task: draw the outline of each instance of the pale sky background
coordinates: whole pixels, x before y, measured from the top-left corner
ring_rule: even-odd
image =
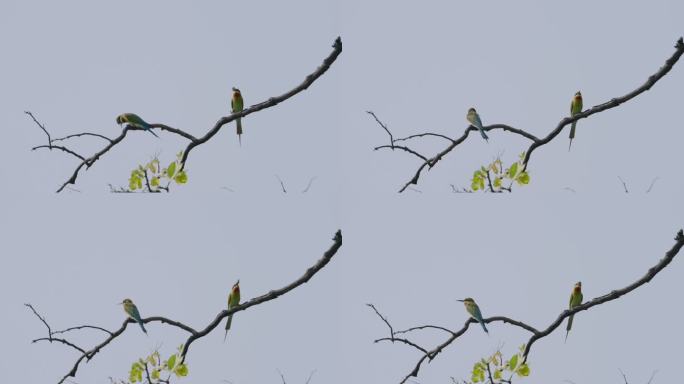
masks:
[[[118,1],[114,2],[3,0],[0,4],[0,114],[3,118],[0,204],[4,267],[0,269],[0,296],[3,306],[0,364],[3,383],[54,383],[70,369],[77,355],[63,346],[29,342],[46,334],[43,326],[22,304],[30,301],[56,329],[85,323],[116,329],[125,317],[117,302],[131,296],[145,316],[164,315],[203,329],[224,306],[229,287],[239,277],[244,300],[282,286],[300,276],[330,246],[333,233],[341,227],[345,244],[329,265],[305,285],[283,297],[236,315],[228,344],[220,329],[193,344],[189,358],[190,376],[177,383],[279,383],[279,368],[290,383],[303,383],[314,368],[312,383],[396,383],[412,368],[419,356],[409,347],[371,342],[387,334],[385,326],[364,304],[374,302],[398,329],[428,323],[459,329],[467,316],[457,298],[475,297],[486,316],[505,315],[545,328],[566,307],[572,283],[581,279],[587,300],[633,282],[661,258],[682,225],[683,62],[648,92],[625,105],[580,121],[572,153],[567,152],[567,131],[533,155],[530,185],[509,195],[453,194],[448,184],[467,186],[473,170],[501,153],[508,163],[528,145],[520,138],[496,131],[487,145],[475,135],[422,178],[417,192],[395,193],[419,164],[405,153],[373,152],[372,147],[386,143],[386,135],[364,111],[371,109],[399,136],[428,131],[460,136],[469,106],[476,106],[485,123],[508,123],[543,137],[567,114],[573,93],[582,90],[586,108],[626,93],[644,82],[674,51],[675,41],[684,34],[682,1],[468,1],[244,1],[240,2]],[[530,358],[532,376],[520,383],[620,383],[619,368],[635,383],[643,383],[657,369],[656,383],[674,382],[681,377],[683,263],[681,255],[652,282],[621,299],[579,314],[566,345],[561,330],[537,343]],[[74,159],[60,152],[31,152],[29,148],[46,142],[44,135],[22,112],[30,109],[56,137],[85,130],[116,136],[115,116],[125,111],[201,135],[229,111],[230,86],[241,87],[247,106],[289,90],[321,63],[339,34],[345,49],[333,67],[308,90],[277,107],[246,117],[242,149],[231,125],[193,152],[188,163],[189,183],[166,195],[111,195],[106,184],[125,185],[131,169],[157,153],[167,163],[186,143],[167,133],[160,140],[137,131],[78,178],[77,192],[53,193],[76,167]],[[474,361],[500,348],[508,356],[529,337],[520,330],[497,322],[488,338],[476,327],[421,370],[418,383],[450,383],[449,377],[467,378]],[[158,347],[167,355],[187,336],[156,322],[148,325],[149,338],[133,327],[78,372],[75,383],[106,383],[108,377],[125,378],[131,362]],[[72,142],[83,154],[90,154],[102,145],[99,140],[86,138]],[[100,334],[84,332],[77,342],[88,348],[101,340]],[[425,140],[419,148],[434,154],[444,143]],[[426,334],[421,341],[430,348],[443,339]],[[275,174],[281,176],[290,193],[282,194]],[[299,193],[313,176],[318,177],[307,194]],[[617,176],[627,181],[630,193],[625,195]],[[655,176],[660,178],[649,195],[644,193]]]

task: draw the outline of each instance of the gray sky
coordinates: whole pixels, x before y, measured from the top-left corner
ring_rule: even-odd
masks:
[[[28,342],[45,334],[43,326],[21,305],[31,301],[56,329],[84,323],[117,328],[125,316],[116,303],[131,296],[144,316],[163,315],[203,328],[224,305],[229,286],[239,277],[245,300],[293,281],[329,247],[334,230],[342,228],[345,243],[333,262],[305,285],[283,297],[236,315],[229,343],[223,344],[220,330],[192,345],[187,383],[277,383],[279,368],[291,383],[301,383],[316,368],[312,383],[395,383],[407,373],[419,356],[406,346],[373,344],[372,339],[386,335],[386,328],[364,304],[372,301],[399,328],[428,323],[459,329],[467,315],[456,298],[475,296],[485,315],[507,315],[544,328],[565,308],[572,283],[581,279],[588,299],[633,282],[662,257],[682,223],[681,131],[684,70],[681,62],[655,88],[623,106],[580,121],[572,152],[567,152],[567,133],[533,154],[530,185],[510,195],[452,194],[449,184],[467,186],[473,170],[503,152],[503,162],[511,162],[528,144],[503,132],[492,133],[489,145],[475,136],[420,179],[419,192],[395,193],[419,166],[408,154],[371,151],[387,141],[386,135],[364,111],[371,109],[399,135],[430,131],[456,136],[463,132],[467,108],[475,105],[486,123],[507,123],[543,136],[567,115],[572,94],[581,89],[586,108],[633,90],[664,63],[682,33],[682,1],[574,1],[572,6],[541,1],[446,2],[272,1],[190,3],[174,1],[63,2],[4,0],[0,4],[0,111],[5,123],[0,179],[4,266],[0,271],[0,298],[5,304],[0,365],[5,382],[54,383],[70,368],[77,355],[60,346]],[[561,331],[540,341],[532,351],[530,383],[619,383],[619,367],[637,384],[659,369],[655,383],[678,379],[682,340],[681,305],[666,299],[682,291],[683,263],[677,259],[655,280],[626,297],[579,314],[566,345]],[[201,135],[229,111],[229,88],[240,86],[247,106],[288,90],[320,64],[339,34],[345,50],[331,69],[308,90],[277,107],[246,117],[242,149],[231,125],[193,152],[188,163],[189,183],[167,195],[113,195],[106,184],[125,185],[131,169],[157,153],[167,163],[186,143],[165,133],[160,140],[136,131],[77,180],[77,192],[53,193],[76,167],[72,158],[60,153],[30,152],[46,138],[22,112],[31,109],[55,136],[84,131],[116,135],[115,116],[126,111]],[[476,327],[420,372],[419,383],[448,383],[450,377],[467,378],[473,362],[501,347],[509,356],[529,335],[497,322],[488,338]],[[186,336],[154,322],[147,338],[134,327],[79,371],[76,383],[104,383],[107,377],[125,377],[132,361],[157,347],[169,354]],[[91,153],[102,143],[84,138],[75,144],[84,153]],[[426,140],[418,146],[426,153],[436,153],[443,143]],[[77,341],[90,347],[101,335],[84,333]],[[442,339],[428,334],[421,341],[430,346]],[[282,194],[275,174],[281,177],[291,193]],[[318,177],[307,194],[299,193],[313,176]],[[617,176],[626,180],[630,193],[625,195]],[[655,177],[660,177],[650,194],[643,193]]]

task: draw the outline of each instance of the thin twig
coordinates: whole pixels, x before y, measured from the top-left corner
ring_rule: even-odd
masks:
[[[619,176],[617,176],[618,178],[621,182],[623,186],[625,193],[629,193],[626,182]]]

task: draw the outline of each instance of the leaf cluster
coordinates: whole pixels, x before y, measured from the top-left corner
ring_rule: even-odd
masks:
[[[471,187],[472,191],[488,191],[497,193],[505,191],[510,192],[514,182],[521,186],[529,184],[530,180],[529,173],[524,170],[524,165],[525,151],[519,155],[519,159],[507,168],[504,168],[502,161],[498,156],[493,162],[474,171],[471,181]]]
[[[166,168],[161,168],[160,161],[156,156],[146,164],[140,165],[136,168],[132,170],[129,180],[129,187],[130,191],[136,191],[159,192],[162,190],[168,192],[170,184],[174,182],[178,185],[187,183],[188,177],[185,169],[180,171],[183,152],[179,152],[174,160]]]

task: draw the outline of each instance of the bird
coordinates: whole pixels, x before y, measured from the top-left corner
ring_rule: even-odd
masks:
[[[238,305],[240,301],[240,294],[239,279],[233,286],[229,295],[227,303],[228,310]],[[226,338],[232,322],[233,314],[228,316],[225,328],[225,332],[224,341],[225,343]]]
[[[116,120],[117,124],[124,124],[126,123],[132,126],[136,127],[141,128],[152,134],[159,139],[158,135],[153,132],[151,128],[152,128],[150,124],[146,122],[141,118],[137,115],[133,113],[125,113],[117,116]]]
[[[232,88],[233,92],[231,102],[232,113],[234,113],[242,111],[244,107],[244,104],[241,92],[238,88],[234,87]],[[243,133],[241,121],[241,118],[236,118],[236,130],[239,140],[241,146],[241,134]]]
[[[581,289],[583,284],[581,282],[577,282],[574,287],[570,296],[569,305],[569,309],[572,309],[582,304],[583,296]],[[567,341],[567,338],[572,326],[574,315],[575,314],[571,314],[568,318],[565,341]]]
[[[570,113],[571,111],[571,117],[581,112],[583,107],[583,101],[582,96],[580,91],[577,91],[572,99]],[[575,133],[577,121],[574,121],[571,126],[569,137],[570,141],[569,148],[570,152],[572,141],[575,137]]]
[[[478,306],[472,298],[469,297],[462,300],[459,299],[458,301],[463,302],[465,307],[467,311],[473,318],[479,322],[485,332],[488,334],[488,331],[486,327],[480,310]]]
[[[480,131],[482,138],[488,141],[488,137],[484,131],[480,117],[476,111],[475,108],[470,108],[468,111],[467,115],[467,119],[470,124],[475,127]]]
[[[119,304],[123,304],[124,311],[128,314],[128,316],[137,322],[140,326],[143,332],[147,335],[147,332],[144,326],[139,312],[136,306],[131,299],[126,298]]]

